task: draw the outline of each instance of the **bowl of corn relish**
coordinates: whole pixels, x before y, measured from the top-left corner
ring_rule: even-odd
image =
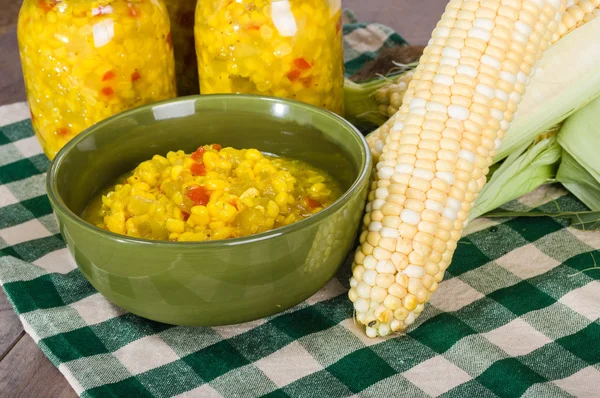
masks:
[[[337,271],[353,247],[361,220],[369,182],[371,159],[366,141],[352,125],[331,112],[298,101],[251,95],[224,94],[180,98],[147,105],[118,114],[89,128],[73,139],[58,153],[47,175],[47,191],[62,234],[82,273],[98,291],[115,304],[132,313],[153,320],[175,325],[210,326],[240,323],[275,314],[298,304],[320,290]]]

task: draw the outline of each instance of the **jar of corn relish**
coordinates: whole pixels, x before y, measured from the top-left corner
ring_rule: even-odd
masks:
[[[69,140],[86,128],[112,115],[143,104],[176,97],[174,61],[169,19],[165,6],[161,0],[25,0],[20,11],[18,26],[19,47],[28,101],[30,106],[33,128],[47,156],[52,159]]]
[[[194,33],[194,25],[196,4],[196,0],[165,0],[171,23],[172,40],[175,54],[175,65],[178,95],[183,96],[199,94],[199,86],[197,60],[195,48]]]
[[[343,49],[341,25],[341,5],[339,0],[197,0],[195,33],[200,79],[201,94],[222,93],[250,93],[295,99],[324,108],[339,114],[343,114]]]

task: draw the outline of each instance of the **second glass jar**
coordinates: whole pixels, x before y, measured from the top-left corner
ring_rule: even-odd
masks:
[[[196,11],[195,33],[201,94],[226,93],[245,93],[269,95],[294,99],[315,105],[343,115],[343,92],[344,76],[340,2],[332,0],[198,0]]]

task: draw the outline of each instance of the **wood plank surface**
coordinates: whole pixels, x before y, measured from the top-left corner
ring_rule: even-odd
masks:
[[[23,328],[18,318],[2,289],[0,289],[0,361],[4,358],[9,351],[14,347],[19,339],[23,336],[24,332]]]
[[[46,357],[29,336],[25,334],[0,363],[0,398],[69,398],[77,396],[65,379]]]

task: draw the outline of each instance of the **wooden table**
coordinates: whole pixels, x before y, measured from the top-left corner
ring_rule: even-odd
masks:
[[[8,397],[15,398],[75,397],[76,395],[63,377],[44,355],[30,337],[26,335],[19,320],[1,289],[0,290],[0,398]],[[353,9],[360,20],[369,22],[376,21],[395,28],[411,44],[426,44],[434,27],[445,7],[447,0],[343,0],[343,6]],[[25,96],[18,54],[15,25],[21,1],[9,0],[0,0],[0,77],[0,106],[25,100]]]

